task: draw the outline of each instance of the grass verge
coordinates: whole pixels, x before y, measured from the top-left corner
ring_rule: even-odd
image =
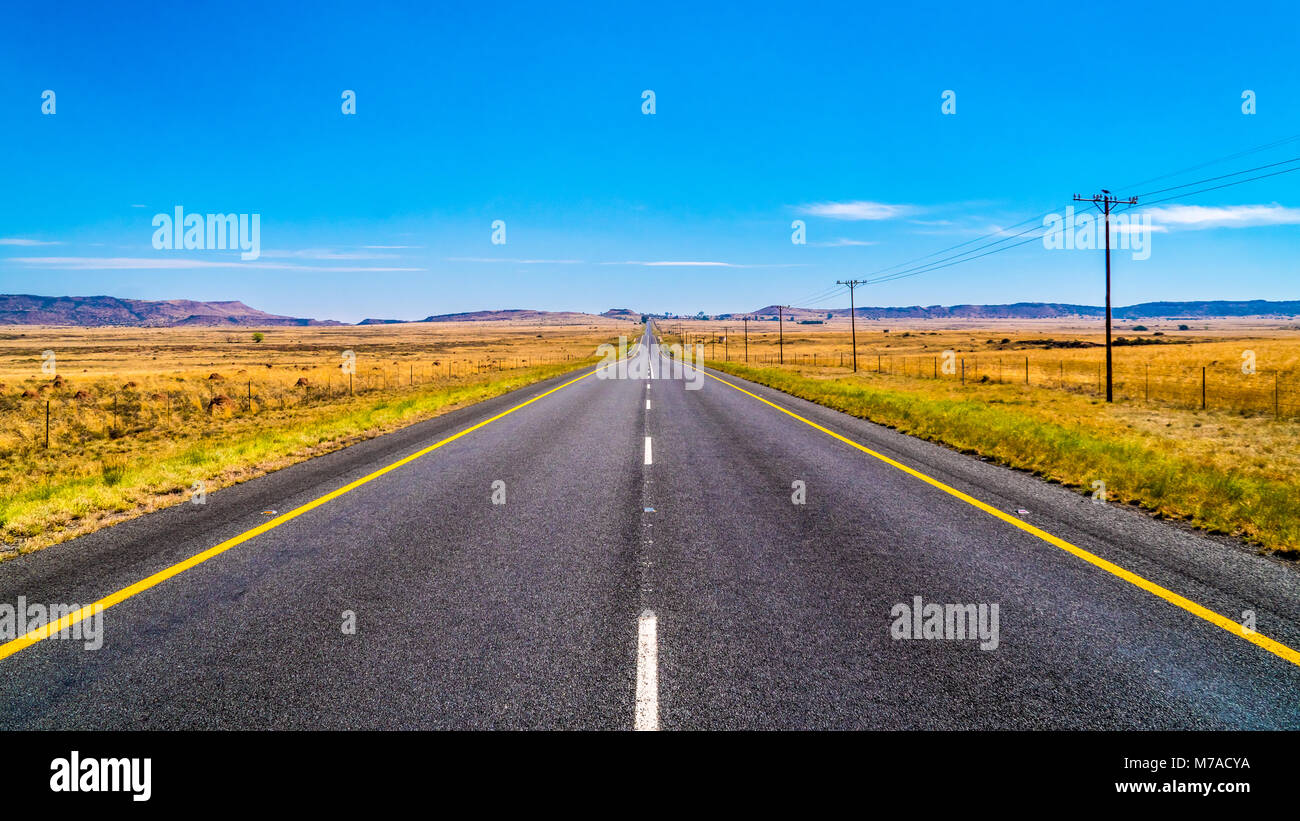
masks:
[[[162,507],[189,501],[196,490],[210,492],[346,446],[582,367],[582,362],[566,362],[472,376],[455,383],[426,385],[399,392],[366,396],[299,409],[272,411],[200,425],[181,425],[152,437],[118,440],[115,451],[52,452],[32,455],[0,484],[0,559],[30,552]]]
[[[1300,478],[1277,471],[1276,466],[1235,463],[1231,465],[1208,459],[1177,435],[1152,433],[1127,422],[1122,408],[1109,408],[1083,397],[1056,397],[1047,403],[1030,390],[1009,389],[995,396],[974,398],[922,383],[906,388],[873,384],[870,376],[814,375],[790,369],[708,361],[710,367],[917,437],[989,458],[1091,494],[1094,481],[1103,481],[1108,500],[1140,505],[1160,517],[1181,519],[1208,531],[1236,536],[1287,558],[1300,558]]]

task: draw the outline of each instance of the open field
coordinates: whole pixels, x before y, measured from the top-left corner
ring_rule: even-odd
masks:
[[[744,343],[737,322],[681,322],[680,334],[708,342],[731,331],[727,344],[711,344],[710,365],[873,421],[1023,468],[1090,493],[1103,481],[1109,500],[1137,503],[1163,516],[1184,519],[1209,530],[1235,535],[1267,548],[1293,554],[1300,550],[1300,330],[1290,323],[1233,321],[1170,323],[1150,323],[1142,338],[1161,342],[1115,348],[1116,403],[1106,406],[1098,387],[1098,366],[1105,361],[1101,323],[996,322],[892,325],[858,322],[859,373],[853,375],[847,320],[825,326],[785,326],[785,366],[779,365],[778,333],[771,323],[749,323],[749,367],[744,366]],[[661,323],[668,342],[679,340],[676,321]],[[1254,352],[1255,373],[1243,372],[1246,352]],[[1116,329],[1116,336],[1135,337],[1128,327]],[[944,373],[945,350],[954,367]],[[1202,367],[1207,377],[1202,407]]]
[[[246,329],[4,328],[0,341],[0,556],[35,549],[144,511],[172,504],[389,430],[576,368],[592,358],[598,345],[635,330],[631,323],[592,317],[586,324],[539,325],[509,322]]]

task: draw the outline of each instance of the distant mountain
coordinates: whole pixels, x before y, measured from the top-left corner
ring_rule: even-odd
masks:
[[[73,297],[50,297],[27,295],[0,295],[0,324],[86,326],[196,327],[256,326],[299,326],[340,325],[344,323],[270,314],[250,307],[239,301],[206,302],[186,300],[146,301],[103,296]]]
[[[434,315],[425,318],[422,322],[492,321],[512,320],[545,323],[563,323],[577,321],[590,321],[593,315],[579,312],[556,312],[521,309],[505,309],[503,310],[490,310]]]
[[[607,318],[639,320],[641,315],[638,313],[626,308],[612,308],[599,315]]]
[[[1015,303],[998,305],[976,305],[888,307],[858,307],[855,311],[856,317],[868,319],[1011,319],[1104,317],[1104,306],[1051,303]],[[1225,318],[1251,316],[1278,317],[1294,317],[1300,315],[1300,301],[1235,301],[1152,302],[1113,308],[1112,315],[1118,319],[1144,319]],[[849,316],[849,308],[816,309],[795,308],[784,310],[784,316],[797,320]],[[732,317],[748,316],[777,318],[778,306],[770,305],[752,312],[726,315]]]
[[[437,315],[432,315],[425,318],[422,322],[480,321],[492,321],[516,319],[536,319],[545,316],[550,312],[520,309],[506,309],[504,310],[486,310]]]
[[[1246,301],[1215,301],[1159,302],[1144,303],[1119,309],[1111,312],[1124,318],[1165,318],[1169,319],[1254,316],[1283,316],[1292,317],[1300,314],[1300,301],[1282,301],[1250,300]]]

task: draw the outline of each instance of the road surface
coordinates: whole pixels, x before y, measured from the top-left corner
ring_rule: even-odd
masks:
[[[0,602],[90,603],[119,592],[103,617],[103,647],[52,638],[0,649],[0,729],[467,728],[659,729],[840,728],[1178,729],[1300,728],[1300,665],[1285,655],[1300,646],[1300,581],[1295,569],[1231,545],[730,377],[677,377],[646,335],[623,371],[581,372],[503,396],[209,495],[205,505],[181,504],[0,565]],[[928,603],[998,606],[997,640],[895,638],[896,607]],[[1249,617],[1259,641],[1224,628]]]

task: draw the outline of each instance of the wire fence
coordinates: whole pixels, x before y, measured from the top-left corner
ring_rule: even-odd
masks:
[[[28,387],[20,393],[0,393],[0,418],[4,424],[2,449],[18,450],[74,448],[92,441],[155,434],[182,426],[205,425],[241,417],[251,418],[277,411],[292,411],[335,404],[341,405],[359,397],[398,396],[432,386],[472,385],[481,375],[572,361],[575,355],[565,353],[533,356],[391,362],[380,365],[357,363],[354,373],[328,367],[288,363],[276,366],[289,374],[224,376],[215,372],[205,379],[162,373],[120,386],[105,385],[104,380],[72,383],[59,377]]]

